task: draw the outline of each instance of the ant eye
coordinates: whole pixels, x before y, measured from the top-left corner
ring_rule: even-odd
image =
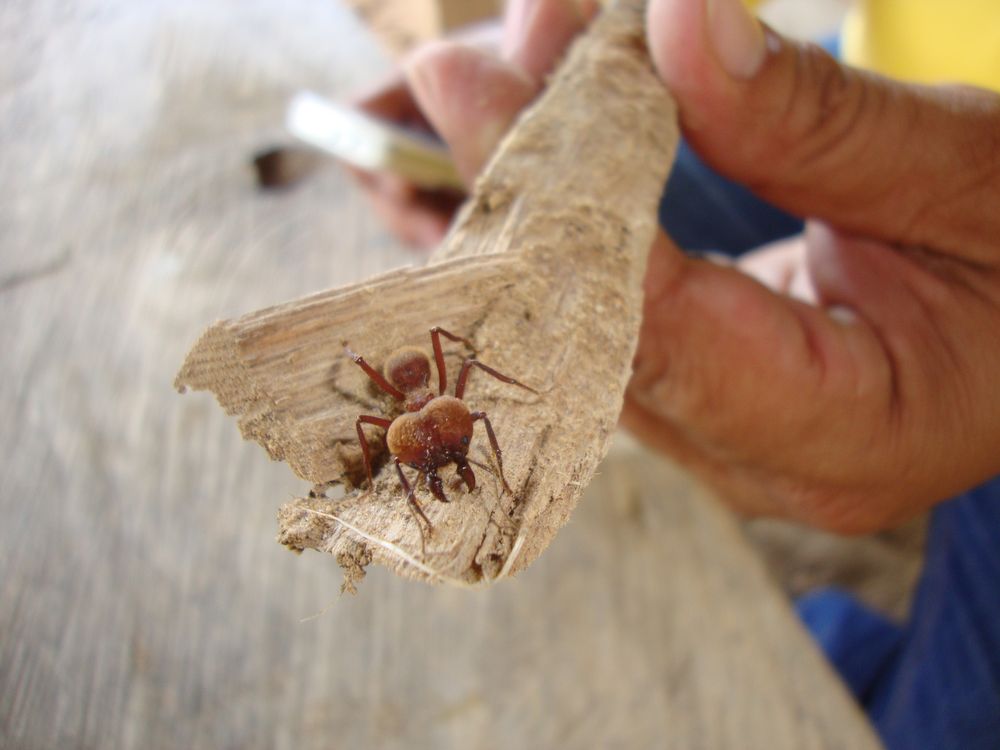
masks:
[[[462,444],[467,446],[470,442],[470,438],[467,436],[462,436],[461,441]]]

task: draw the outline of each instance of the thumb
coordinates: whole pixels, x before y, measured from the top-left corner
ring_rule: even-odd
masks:
[[[745,184],[766,199],[800,216],[823,218],[842,229],[899,244],[926,246],[983,261],[1000,231],[1000,212],[983,211],[983,206],[1000,204],[1000,96],[969,88],[907,85],[843,66],[817,46],[786,40],[756,20],[739,0],[650,0],[648,11],[649,45],[659,74],[677,99],[685,136],[702,157],[722,173]]]

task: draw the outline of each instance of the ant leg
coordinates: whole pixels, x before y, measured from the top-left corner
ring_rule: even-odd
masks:
[[[384,376],[368,364],[363,357],[350,350],[345,343],[344,349],[347,354],[368,376],[372,380],[384,391],[398,400],[405,401],[405,394],[387,381]]]
[[[471,413],[472,421],[483,420],[485,425],[488,437],[496,459],[500,477],[503,487],[509,494],[514,495],[503,474],[502,456],[502,452],[500,448],[493,428],[485,412],[480,412]]]
[[[373,487],[373,481],[369,446],[362,427],[363,423],[371,424],[386,429],[391,425],[392,420],[368,415],[360,415],[356,421],[356,429],[361,447],[366,471],[369,482],[369,486]]]
[[[429,531],[433,531],[433,526],[425,514],[415,496],[413,488],[408,481],[403,473],[399,459],[396,457],[393,458],[400,482],[406,494],[407,501],[416,518],[418,516],[417,522],[423,537],[423,531],[418,519],[422,519],[427,525]]]
[[[455,398],[462,399],[470,370],[474,366],[481,369],[497,379],[503,382],[515,385],[536,394],[539,393],[535,389],[505,375],[473,358],[469,358],[463,364],[457,381],[455,394]]]
[[[465,344],[471,351],[475,352],[475,347],[466,339],[455,335],[435,325],[430,331],[435,359],[435,362],[439,377],[439,396],[445,393],[447,382],[446,369],[440,339],[441,334],[453,342],[460,342]]]

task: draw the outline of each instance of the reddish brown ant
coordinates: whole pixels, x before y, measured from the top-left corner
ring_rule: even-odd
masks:
[[[435,326],[430,332],[438,378],[438,394],[430,388],[430,359],[423,350],[415,347],[404,347],[392,352],[383,365],[384,376],[345,345],[345,350],[378,387],[403,404],[405,412],[393,419],[363,414],[355,420],[369,485],[373,484],[370,449],[361,425],[370,424],[386,429],[386,445],[393,459],[399,479],[411,508],[432,529],[432,525],[415,497],[414,489],[404,475],[401,464],[406,464],[424,475],[432,493],[439,501],[448,502],[437,469],[452,462],[470,492],[476,487],[476,479],[467,456],[475,422],[482,419],[495,457],[500,479],[505,490],[512,493],[503,474],[502,453],[490,421],[484,411],[471,412],[462,399],[471,368],[476,367],[503,382],[515,385],[534,393],[538,392],[471,357],[463,362],[456,383],[454,396],[445,395],[447,376],[440,336],[465,344],[470,350],[475,351],[470,341]]]

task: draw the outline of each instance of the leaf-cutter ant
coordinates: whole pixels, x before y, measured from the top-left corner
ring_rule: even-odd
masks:
[[[456,383],[454,396],[445,395],[447,375],[440,337],[465,344],[471,351],[475,350],[469,341],[436,326],[430,332],[438,380],[437,394],[430,387],[431,366],[429,356],[417,347],[403,347],[393,352],[386,360],[381,373],[345,345],[345,351],[378,387],[402,403],[405,411],[394,419],[368,415],[358,416],[356,428],[370,487],[373,483],[370,450],[361,425],[370,424],[386,429],[386,444],[395,465],[399,480],[411,509],[433,530],[432,525],[417,500],[413,488],[401,470],[404,463],[423,474],[432,493],[438,500],[448,503],[438,469],[452,462],[470,492],[476,487],[476,479],[467,456],[473,434],[474,423],[482,419],[496,460],[500,479],[505,490],[512,493],[503,474],[502,453],[490,421],[484,411],[470,411],[462,399],[471,369],[476,367],[499,380],[536,393],[534,389],[507,376],[471,357],[463,362]]]

